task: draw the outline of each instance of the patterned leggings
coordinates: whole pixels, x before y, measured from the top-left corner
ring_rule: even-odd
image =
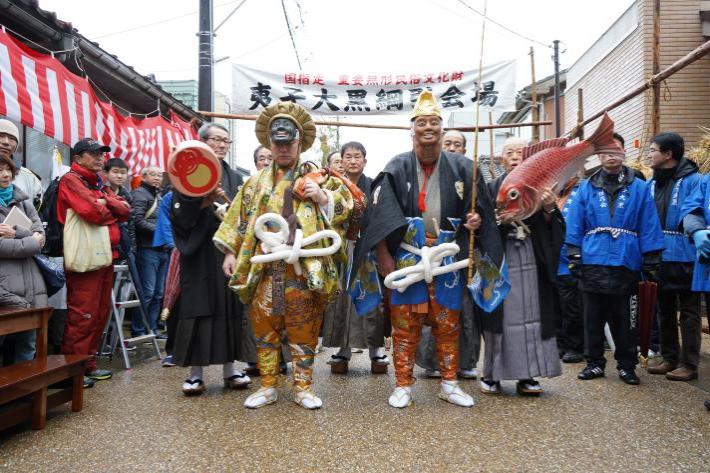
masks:
[[[391,305],[391,314],[394,363],[397,386],[410,386],[414,383],[413,370],[415,362],[415,355],[423,324],[431,325],[435,341],[436,350],[439,361],[441,376],[443,380],[455,380],[457,375],[459,352],[459,311],[448,309],[440,305],[436,300],[433,285],[429,284],[428,288],[429,292],[429,302],[416,305]]]
[[[285,277],[285,315],[281,316],[272,315],[272,276],[264,274],[258,285],[249,311],[256,340],[257,362],[261,375],[262,387],[274,387],[277,383],[279,352],[282,340],[286,337],[293,358],[294,386],[298,389],[308,390],[312,382],[312,368],[314,361],[316,347],[323,319],[323,303],[317,293],[308,290],[306,280],[302,277],[296,276],[291,265],[287,265]]]

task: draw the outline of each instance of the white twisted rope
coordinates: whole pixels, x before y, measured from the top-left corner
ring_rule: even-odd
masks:
[[[416,265],[397,270],[389,274],[385,278],[384,283],[387,288],[398,290],[400,293],[405,291],[410,285],[423,280],[428,283],[432,282],[434,277],[440,275],[460,270],[468,267],[469,263],[469,258],[442,266],[441,263],[446,257],[453,256],[459,253],[460,249],[456,243],[443,243],[430,247],[425,246],[419,249],[405,243],[401,243],[400,246],[407,251],[421,257],[421,261]]]
[[[258,264],[267,263],[282,260],[289,264],[293,265],[297,275],[302,275],[302,270],[299,258],[328,256],[334,254],[339,250],[342,240],[338,233],[332,230],[323,230],[304,238],[302,230],[296,229],[293,246],[287,244],[289,233],[288,223],[281,215],[274,213],[266,213],[257,218],[255,224],[255,236],[262,241],[261,247],[264,254],[251,257],[251,262]],[[329,237],[332,241],[331,245],[325,248],[303,249],[302,247],[311,245],[316,242]],[[266,224],[277,226],[279,230],[275,232],[269,232],[264,229]]]

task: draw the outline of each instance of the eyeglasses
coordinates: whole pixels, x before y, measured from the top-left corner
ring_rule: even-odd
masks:
[[[210,137],[205,141],[212,141],[216,143],[225,144],[230,145],[232,142],[233,141],[227,138]]]

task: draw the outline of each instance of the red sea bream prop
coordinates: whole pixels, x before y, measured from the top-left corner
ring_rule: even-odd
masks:
[[[544,141],[523,149],[523,162],[512,170],[501,184],[496,200],[498,217],[502,222],[521,221],[531,216],[541,208],[540,194],[547,188],[551,189],[558,184],[563,185],[571,179],[583,166],[587,157],[596,154],[605,154],[623,157],[625,152],[613,141],[614,122],[605,113],[599,126],[592,136],[574,145],[566,146],[569,138],[560,138]]]

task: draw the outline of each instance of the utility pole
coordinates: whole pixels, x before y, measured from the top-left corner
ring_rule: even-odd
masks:
[[[213,8],[212,0],[199,0],[199,49],[198,58],[199,64],[198,87],[198,109],[204,111],[213,111],[213,38],[214,34],[213,29]]]
[[[531,110],[532,114],[532,121],[535,122],[539,121],[539,106],[537,100],[537,89],[535,69],[534,49],[531,45],[529,54],[531,63],[531,96],[532,106]],[[534,144],[540,142],[540,130],[539,126],[534,126],[532,132],[532,143]]]
[[[553,40],[554,50],[554,54],[553,58],[554,64],[554,96],[555,118],[555,132],[557,137],[561,136],[560,109],[560,94],[559,53],[559,40]]]

